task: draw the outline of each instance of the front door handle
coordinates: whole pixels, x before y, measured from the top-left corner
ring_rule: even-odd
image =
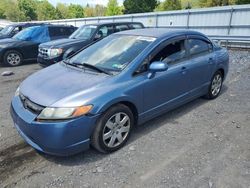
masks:
[[[208,61],[209,64],[213,64],[214,63],[213,58],[210,57]]]

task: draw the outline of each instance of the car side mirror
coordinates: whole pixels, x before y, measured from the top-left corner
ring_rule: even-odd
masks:
[[[168,68],[168,64],[164,62],[160,61],[156,61],[152,63],[151,63],[149,67],[149,72],[148,77],[149,79],[154,77],[155,73],[158,72],[162,72],[167,70]]]

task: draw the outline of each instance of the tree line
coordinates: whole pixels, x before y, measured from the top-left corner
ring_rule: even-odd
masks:
[[[125,14],[138,13],[150,12],[157,11],[162,11],[175,10],[196,8],[205,7],[221,6],[237,4],[249,4],[250,0],[166,0],[162,1],[156,0],[124,0],[123,5],[119,7],[117,0],[109,0],[107,6],[99,5],[89,5],[83,6],[75,4],[69,4],[58,3],[55,7],[50,3],[46,0],[0,0],[0,19],[7,19],[13,21],[20,21],[43,20],[61,19],[78,18],[88,17],[103,16],[108,16]]]

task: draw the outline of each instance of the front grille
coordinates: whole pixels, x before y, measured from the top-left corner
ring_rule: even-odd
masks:
[[[32,112],[33,113],[38,114],[42,113],[40,112],[46,107],[44,107],[33,102],[29,99],[23,95],[21,94],[20,93],[20,98],[22,102],[24,108]]]
[[[48,58],[48,48],[40,48],[40,46],[38,52],[39,50],[39,54],[38,55],[43,58]]]

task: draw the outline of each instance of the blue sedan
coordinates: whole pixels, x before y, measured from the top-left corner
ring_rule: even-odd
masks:
[[[166,29],[152,28],[150,29],[131,30],[114,34],[88,47],[72,57],[52,66],[37,72],[23,81],[17,90],[11,104],[11,114],[16,128],[22,137],[37,150],[54,155],[71,155],[86,150],[91,145],[99,151],[105,153],[117,150],[125,144],[129,137],[133,127],[137,124],[141,124],[164,113],[199,97],[204,96],[209,99],[214,99],[219,95],[228,71],[229,56],[226,49],[219,47],[204,35],[198,32],[187,30],[170,31]]]

